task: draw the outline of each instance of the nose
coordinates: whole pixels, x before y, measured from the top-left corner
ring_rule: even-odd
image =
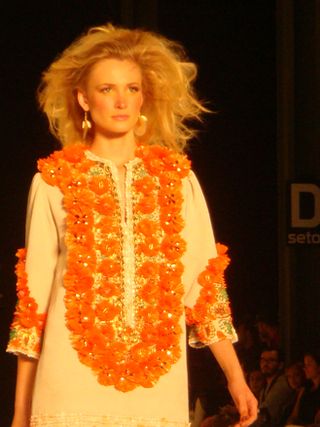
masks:
[[[122,91],[118,91],[116,95],[115,103],[115,107],[119,109],[125,109],[127,106],[127,100],[125,95]]]

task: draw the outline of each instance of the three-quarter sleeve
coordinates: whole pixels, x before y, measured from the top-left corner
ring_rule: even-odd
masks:
[[[230,339],[233,343],[238,339],[233,326],[229,300],[224,277],[224,272],[229,263],[229,258],[227,254],[227,249],[224,245],[216,244],[210,217],[204,196],[195,174],[191,172],[185,180],[184,191],[185,204],[184,209],[185,222],[184,237],[187,243],[187,250],[184,256],[184,282],[186,286],[185,304],[186,310],[186,322],[190,326],[189,343],[192,347],[201,347],[225,339]]]
[[[17,286],[17,303],[11,328],[7,351],[16,354],[21,354],[38,359],[41,349],[41,339],[44,327],[51,289],[54,278],[59,250],[59,243],[58,232],[54,216],[53,202],[55,194],[58,190],[44,182],[41,176],[38,172],[34,177],[29,192],[26,225],[26,248],[17,251],[18,261],[16,266]]]

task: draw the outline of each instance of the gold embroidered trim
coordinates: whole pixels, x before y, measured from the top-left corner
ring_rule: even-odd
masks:
[[[31,420],[30,427],[48,427],[52,426],[57,427],[189,427],[190,423],[182,421],[169,421],[164,418],[162,419],[136,417],[96,416],[84,414],[61,414],[57,415],[33,415]]]

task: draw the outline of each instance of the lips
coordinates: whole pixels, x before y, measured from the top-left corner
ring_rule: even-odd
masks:
[[[123,121],[128,120],[129,116],[130,115],[116,115],[112,116],[112,119],[119,121]]]

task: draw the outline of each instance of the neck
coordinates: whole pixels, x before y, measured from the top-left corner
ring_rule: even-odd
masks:
[[[97,135],[94,139],[90,147],[91,151],[98,156],[108,159],[114,162],[115,164],[120,166],[127,162],[135,157],[135,153],[136,145],[133,134],[127,134],[123,136],[119,136],[111,138],[107,138],[103,136]]]

